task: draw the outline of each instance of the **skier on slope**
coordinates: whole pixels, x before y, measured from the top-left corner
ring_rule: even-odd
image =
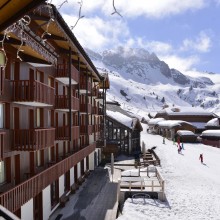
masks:
[[[201,153],[199,157],[199,159],[201,162],[202,164],[203,162],[203,154]]]

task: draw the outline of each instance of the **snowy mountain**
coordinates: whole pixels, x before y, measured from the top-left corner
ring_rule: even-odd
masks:
[[[100,73],[104,72],[108,73],[111,87],[107,94],[109,100],[115,100],[122,104],[122,108],[142,116],[148,112],[156,111],[165,105],[174,106],[199,106],[206,109],[218,111],[220,109],[219,98],[220,85],[214,83],[211,79],[211,77],[217,75],[213,73],[211,74],[208,73],[201,77],[196,77],[188,76],[175,69],[170,69],[168,65],[163,61],[160,60],[154,53],[150,53],[144,49],[118,47],[117,49],[111,50],[106,50],[101,53],[97,53],[88,49],[86,51]]]

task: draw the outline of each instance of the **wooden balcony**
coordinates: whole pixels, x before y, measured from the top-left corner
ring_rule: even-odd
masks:
[[[0,161],[3,160],[3,156],[5,143],[6,139],[5,141],[6,136],[6,132],[1,130],[0,131]]]
[[[24,151],[34,151],[44,149],[48,147],[54,146],[55,136],[55,128],[49,128],[47,129],[23,129],[13,130],[14,141],[14,145],[13,150]]]
[[[44,106],[53,106],[54,104],[54,88],[51,87],[38,81],[23,80],[19,80],[17,81],[12,81],[13,85],[13,92],[12,97],[13,101],[18,103],[20,104],[24,104],[34,106]]]
[[[97,115],[98,113],[98,107],[92,107],[92,114],[93,114]]]
[[[99,89],[95,87],[96,88],[92,88],[91,97],[92,95],[95,99],[95,96],[97,98],[99,93]]]
[[[7,102],[11,102],[12,100],[11,101],[12,97],[12,93],[11,84],[10,80],[4,79],[4,81],[2,83],[2,88],[1,88],[2,90],[0,96],[0,101]]]
[[[69,75],[68,66],[63,64],[58,64],[57,68],[56,79],[63,83],[67,85],[68,83],[69,85]],[[79,82],[79,72],[72,64],[71,67],[71,83],[72,85],[80,83]]]
[[[87,113],[87,109],[88,111],[88,113],[91,114],[92,112],[92,108],[91,104],[87,103],[89,104],[80,104],[80,112],[83,114]]]
[[[81,76],[80,79],[80,92],[82,93],[86,93],[88,90],[88,93],[91,93],[92,87],[92,86],[91,82],[87,81],[85,76]]]
[[[56,134],[55,139],[58,140],[69,140],[69,126],[65,126],[61,127],[57,127],[56,130]],[[75,140],[79,138],[80,137],[79,126],[72,126],[71,129],[71,140]]]
[[[98,108],[98,115],[104,115],[104,112],[103,108]]]
[[[88,133],[89,135],[93,133],[93,125],[81,125],[80,128],[80,134],[82,134],[83,135]]]
[[[69,111],[69,97],[66,95],[56,95],[55,98],[55,109],[65,111]],[[79,99],[75,97],[72,96],[71,99],[71,110],[74,111],[79,111]]]
[[[104,93],[100,91],[98,93],[97,99],[103,99],[104,97]]]
[[[8,191],[1,194],[0,195],[0,204],[9,210],[9,211],[14,212],[17,210],[28,201],[33,198],[40,193],[44,189],[57,179],[68,171],[87,156],[94,151],[96,147],[96,143],[94,141],[94,143],[82,149],[70,156],[52,166],[40,173],[20,184]]]
[[[93,133],[100,132],[100,125],[96,124],[98,125],[93,125]]]

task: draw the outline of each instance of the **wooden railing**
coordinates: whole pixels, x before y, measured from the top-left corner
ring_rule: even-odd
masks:
[[[95,97],[98,97],[99,89],[97,88],[93,88],[92,91],[91,95]]]
[[[88,79],[87,81],[85,76],[81,76],[80,79],[80,90],[87,90],[88,88],[88,92],[91,93],[92,85],[90,81],[89,83]]]
[[[121,182],[119,179],[121,188],[128,188],[129,192],[130,191],[134,188],[139,188],[141,192],[142,191],[160,192],[164,193],[165,191],[165,184],[164,180],[159,172],[155,166],[153,169],[154,170],[147,170],[147,172],[148,177],[150,172],[155,174],[156,180],[155,178],[147,178],[143,176],[137,176],[138,180],[134,178],[135,179],[130,178],[128,181],[121,183]],[[141,171],[142,172],[146,172],[146,171]],[[151,175],[151,177],[152,177],[152,173]],[[123,177],[122,180],[123,182]],[[139,172],[140,174],[140,170]],[[140,178],[141,177],[143,178]]]
[[[104,115],[104,112],[103,108],[98,108],[98,115]]]
[[[80,133],[83,134],[87,134],[88,131],[88,134],[92,134],[93,132],[93,125],[81,125],[80,128]]]
[[[33,198],[37,195],[44,189],[52,183],[78,163],[95,150],[96,146],[96,144],[94,143],[77,152],[63,160],[50,167],[44,171],[38,174],[22,183],[18,185],[12,189],[0,195],[0,204],[9,210],[9,211],[14,212],[17,210],[28,201],[32,198]]]
[[[55,98],[55,108],[58,109],[69,109],[69,99],[68,95],[56,95]],[[71,109],[77,111],[79,111],[79,99],[75,97],[72,96],[71,99],[72,97],[71,104]]]
[[[3,160],[3,155],[4,151],[5,141],[6,132],[0,130],[0,160]]]
[[[87,113],[87,109],[88,107],[88,112],[90,115],[92,112],[92,108],[91,104],[87,103],[89,104],[82,104],[81,102],[80,107],[80,112],[82,112]]]
[[[21,129],[13,130],[14,142],[13,148],[14,150],[31,151],[40,150],[45,148],[50,147],[54,145],[55,137],[55,128],[49,128],[47,129]]]
[[[47,85],[37,81],[23,80],[20,80],[16,81],[12,81],[13,85],[13,101],[20,102],[37,102],[44,103],[50,105],[54,105],[54,88],[51,87]]]
[[[57,127],[56,130],[56,134],[55,136],[56,140],[68,140],[70,135],[69,134],[69,126],[65,126],[61,127]],[[71,139],[74,140],[78,139],[80,137],[79,126],[72,126],[71,129]]]
[[[99,90],[98,95],[98,99],[103,99],[104,95],[102,91],[101,93]]]
[[[98,114],[98,107],[92,107],[92,114]]]
[[[57,69],[57,73],[56,77],[69,78],[68,66],[63,64],[58,64]],[[71,67],[71,79],[72,79],[77,83],[79,83],[79,72],[72,64]]]

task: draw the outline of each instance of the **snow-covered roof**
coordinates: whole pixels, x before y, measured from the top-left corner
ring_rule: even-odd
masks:
[[[205,132],[204,130],[200,136],[207,136],[214,137],[212,136],[219,137],[220,137],[220,130],[206,130]]]
[[[116,112],[108,110],[106,112],[107,115],[118,121],[124,125],[130,128],[132,128],[133,123],[131,122],[133,122],[132,118],[125,115],[119,112]]]
[[[149,120],[148,123],[150,125],[156,125],[159,121],[163,121],[165,119],[163,118],[153,118]]]
[[[181,136],[195,136],[195,135],[192,131],[186,130],[178,130],[177,133],[178,134]]]
[[[160,121],[156,124],[159,125],[161,127],[166,127],[170,128],[172,127],[181,126],[183,124],[187,124],[191,125],[191,124],[185,121],[179,120],[163,120],[165,121]]]
[[[208,111],[201,108],[195,107],[179,107],[177,108],[166,108],[158,112],[159,113],[167,113],[169,115],[199,115],[210,116],[214,114],[212,112],[208,112]]]
[[[211,120],[207,122],[206,126],[215,127],[219,127],[219,119],[217,118],[213,118],[215,119],[211,119]]]

